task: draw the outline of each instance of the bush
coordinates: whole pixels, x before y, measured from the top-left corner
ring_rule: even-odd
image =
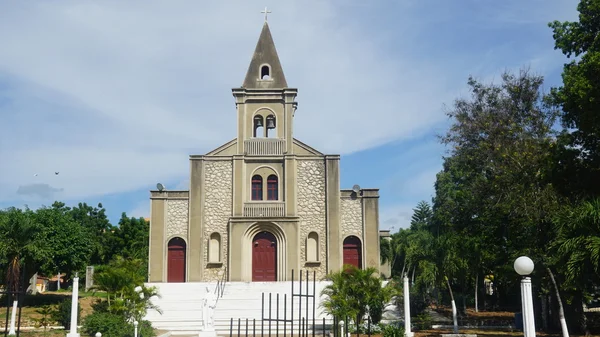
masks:
[[[94,313],[104,313],[109,312],[109,308],[108,301],[106,300],[97,299],[91,306],[93,310]]]
[[[385,325],[382,330],[383,330],[382,333],[383,337],[403,337],[404,335],[404,328],[400,325],[395,323],[393,324]]]
[[[71,314],[71,305],[72,299],[66,299],[57,305],[55,310],[51,314],[52,319],[57,322],[65,328],[65,330],[70,330]],[[82,312],[81,306],[78,306],[78,323],[81,316],[81,310]]]
[[[85,317],[82,330],[87,336],[94,336],[94,333],[101,332],[103,337],[125,337],[127,328],[127,323],[123,316],[112,314],[105,312],[95,312]]]
[[[82,330],[86,335],[93,336],[96,332],[101,332],[103,337],[128,337],[133,336],[134,330],[133,324],[127,322],[123,316],[106,312],[95,312],[85,317]],[[155,336],[154,331],[149,321],[141,321],[138,327],[138,336],[147,337],[151,337]]]
[[[420,330],[424,330],[431,329],[432,325],[432,320],[431,316],[427,313],[421,313],[415,317],[414,322],[415,329]]]

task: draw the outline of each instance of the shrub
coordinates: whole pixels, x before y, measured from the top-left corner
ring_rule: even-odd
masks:
[[[106,300],[98,299],[91,305],[93,312],[98,313],[104,313],[109,312],[109,308],[108,301]]]
[[[104,312],[95,313],[95,312],[85,317],[83,324],[83,332],[89,336],[93,336],[96,332],[101,332],[103,337],[126,337],[127,323],[123,316]]]
[[[65,330],[70,330],[71,314],[71,305],[72,299],[66,299],[59,303],[54,310],[51,315],[52,319],[57,322],[65,328]],[[82,317],[81,316],[81,306],[78,306],[78,318]]]
[[[101,332],[103,337],[128,337],[133,336],[134,328],[133,324],[127,322],[123,316],[106,312],[95,312],[85,317],[82,330],[86,335],[93,336],[96,332]],[[151,337],[155,336],[153,329],[149,321],[141,321],[138,327],[138,336],[147,337]]]
[[[418,315],[417,315],[413,321],[414,323],[415,329],[420,330],[426,330],[431,328],[432,326],[432,318],[428,313],[424,312]]]
[[[383,337],[403,337],[404,335],[404,328],[400,325],[396,323],[392,323],[394,324],[385,325],[382,330],[383,330],[382,333]]]

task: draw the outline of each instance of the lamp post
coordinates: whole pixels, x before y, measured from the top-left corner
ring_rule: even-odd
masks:
[[[531,279],[528,275],[532,273],[534,269],[534,263],[528,256],[521,256],[514,261],[514,268],[517,273],[523,277],[521,281],[522,317],[523,315],[523,328],[525,337],[535,337],[535,325]]]
[[[134,326],[134,337],[137,337],[138,335],[138,322],[137,320],[133,322]]]

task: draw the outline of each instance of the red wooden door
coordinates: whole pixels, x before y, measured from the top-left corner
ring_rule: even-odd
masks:
[[[169,241],[168,246],[168,252],[167,267],[168,269],[167,282],[185,282],[186,251],[186,245],[184,240],[180,238],[174,238]]]
[[[273,281],[277,281],[277,261],[276,257],[277,245],[276,239],[274,235],[268,232],[261,232],[254,237],[253,241],[252,264],[252,281],[258,282]]]
[[[355,236],[349,236],[344,240],[343,245],[343,264],[352,265],[360,269],[362,268],[362,254],[361,243],[359,239]]]

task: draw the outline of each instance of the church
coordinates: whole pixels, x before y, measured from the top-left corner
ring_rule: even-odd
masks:
[[[321,280],[330,272],[339,271],[345,264],[380,269],[379,204],[379,189],[356,186],[349,189],[340,189],[340,156],[325,154],[293,137],[298,90],[288,86],[269,27],[265,21],[242,86],[232,89],[237,117],[237,137],[223,145],[203,155],[190,155],[190,185],[188,191],[171,191],[160,186],[150,192],[151,203],[148,282],[213,282],[218,280],[251,282],[288,281],[292,276],[292,270],[315,271],[317,280]]]

